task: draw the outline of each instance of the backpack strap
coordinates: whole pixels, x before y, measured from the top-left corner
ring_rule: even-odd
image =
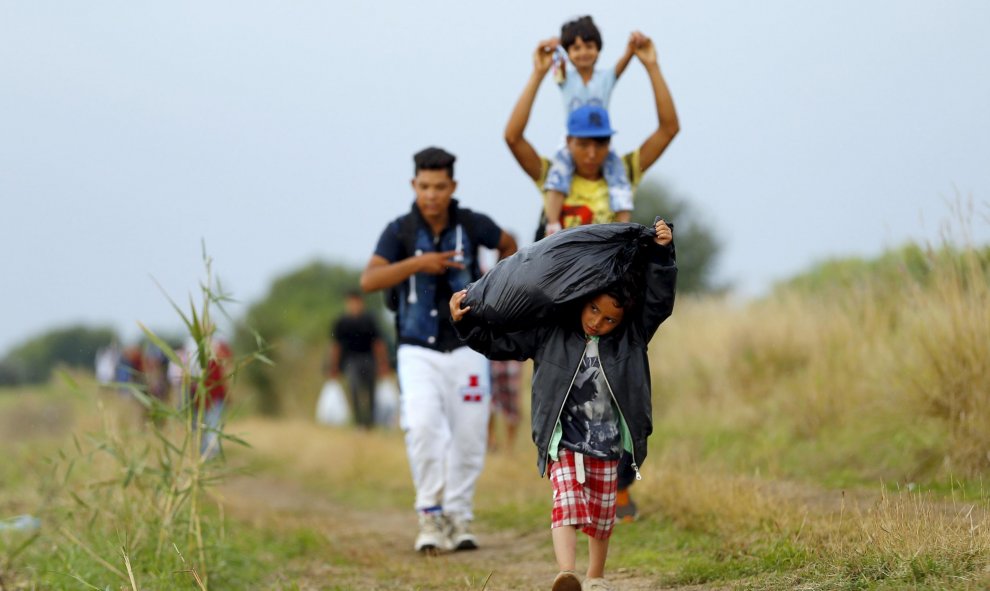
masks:
[[[474,225],[474,218],[473,213],[470,209],[458,207],[456,222],[462,226],[463,230],[469,239],[471,244],[476,247],[479,246],[475,240]]]
[[[418,222],[416,214],[411,212],[400,218],[399,224],[398,236],[405,249],[407,258],[415,255],[418,226]]]
[[[405,251],[405,258],[415,256],[418,226],[418,221],[414,211],[398,218],[398,237]],[[383,292],[384,301],[386,308],[393,312],[397,312],[399,308],[399,300],[401,296],[401,287],[402,283],[388,288]],[[396,330],[398,335],[398,317],[396,317]]]

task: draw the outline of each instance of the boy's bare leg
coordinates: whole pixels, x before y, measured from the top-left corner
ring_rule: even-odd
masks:
[[[561,222],[561,217],[565,195],[559,191],[551,190],[545,193],[544,211],[548,227],[556,225],[559,229]]]
[[[587,578],[600,578],[604,577],[604,570],[607,557],[609,543],[609,539],[600,540],[589,536],[589,562],[587,574]]]
[[[577,530],[575,526],[565,526],[555,527],[551,529],[554,550],[558,565],[559,571],[575,571]]]

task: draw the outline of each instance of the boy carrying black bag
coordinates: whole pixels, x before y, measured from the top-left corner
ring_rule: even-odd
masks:
[[[636,474],[647,453],[647,438],[652,432],[651,388],[647,346],[658,327],[672,313],[677,275],[671,228],[659,217],[653,230],[631,223],[569,229],[547,239],[576,244],[581,232],[626,232],[631,248],[618,248],[620,255],[602,275],[617,278],[591,293],[582,292],[580,285],[549,284],[553,293],[577,295],[575,300],[554,302],[512,317],[512,308],[526,308],[525,302],[502,302],[511,317],[498,324],[488,321],[481,310],[497,303],[470,298],[472,291],[486,292],[486,282],[508,282],[496,291],[525,294],[526,286],[511,286],[508,276],[543,282],[524,272],[495,274],[453,295],[450,301],[451,320],[462,341],[491,359],[534,359],[532,386],[532,428],[540,475],[549,475],[553,488],[552,538],[559,571],[552,588],[556,591],[579,591],[583,588],[575,572],[577,530],[589,535],[589,560],[584,589],[611,590],[604,576],[608,545],[615,519],[618,459],[623,450],[630,454]],[[499,264],[512,265],[528,256],[524,248],[513,262],[511,258]],[[525,329],[526,324],[526,314],[534,319]]]

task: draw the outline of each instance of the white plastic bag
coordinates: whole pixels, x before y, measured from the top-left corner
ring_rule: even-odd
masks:
[[[350,420],[350,410],[343,389],[338,380],[327,380],[322,387],[318,400],[316,411],[316,421],[321,424],[336,426],[340,426],[348,424]]]
[[[390,378],[383,378],[376,381],[375,402],[375,421],[377,425],[388,428],[395,426],[399,408],[399,390],[394,380]]]

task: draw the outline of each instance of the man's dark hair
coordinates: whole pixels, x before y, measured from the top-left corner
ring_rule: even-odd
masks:
[[[565,23],[561,28],[560,41],[565,50],[569,50],[571,46],[575,43],[577,38],[581,38],[586,43],[595,43],[600,52],[602,48],[602,41],[600,32],[590,16],[584,16]]]
[[[350,288],[345,291],[345,298],[356,299],[364,299],[364,294],[358,289],[354,288]]]
[[[457,157],[440,148],[434,147],[429,147],[422,150],[414,155],[414,176],[418,174],[420,170],[446,170],[450,178],[454,179],[454,163]]]

